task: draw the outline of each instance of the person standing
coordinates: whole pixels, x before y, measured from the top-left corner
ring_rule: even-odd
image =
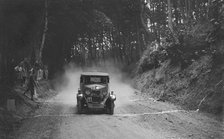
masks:
[[[28,87],[26,91],[24,93],[25,96],[26,92],[30,91],[31,95],[31,100],[33,100],[34,93],[36,84],[34,80],[33,74],[31,74],[29,78],[29,81],[27,87]]]
[[[48,80],[48,66],[45,65],[44,68],[44,79],[47,80]]]
[[[43,79],[43,71],[40,67],[37,72],[37,81],[39,81]]]
[[[21,73],[22,71],[22,86],[25,87],[26,80],[27,76],[27,71],[23,65],[22,69]]]

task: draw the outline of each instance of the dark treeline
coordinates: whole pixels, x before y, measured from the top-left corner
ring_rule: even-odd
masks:
[[[102,63],[108,59],[116,63],[121,63],[128,65],[137,62],[148,44],[156,40],[159,45],[163,38],[170,38],[177,42],[182,40],[179,37],[182,32],[186,33],[187,29],[201,21],[208,20],[215,24],[221,18],[220,11],[223,7],[222,0],[156,0],[9,0],[0,0],[0,79],[7,78],[11,75],[10,71],[13,70],[13,67],[25,58],[29,58],[32,65],[37,60],[45,65],[49,65],[50,75],[63,68],[64,63],[72,62],[80,66],[82,66]]]
[[[49,2],[49,21],[48,40],[45,49],[44,48],[45,54],[43,60],[52,61],[49,57],[54,59],[60,57],[61,63],[68,62],[72,61],[79,65],[87,65],[96,64],[100,61],[102,62],[109,59],[115,62],[121,62],[129,64],[133,62],[138,60],[143,50],[142,46],[144,42],[143,36],[147,33],[143,29],[140,18],[140,5],[139,1],[131,0],[133,1],[121,1],[117,0],[113,1],[112,0],[104,1],[93,0],[93,1],[88,0],[86,1],[77,2],[67,1]],[[58,48],[58,53],[52,53],[51,50],[57,48]],[[52,57],[48,56],[52,54]]]
[[[62,68],[65,63],[72,62],[82,66],[87,65],[96,64],[100,61],[111,60],[115,62],[121,62],[125,64],[130,64],[138,60],[143,50],[144,43],[146,37],[144,37],[146,33],[143,29],[140,18],[140,1],[131,0],[133,1],[123,0],[124,1],[114,0],[103,1],[93,0],[94,1],[86,0],[81,1],[63,0],[29,0],[7,1],[1,1],[1,32],[1,50],[0,54],[1,68],[1,73],[7,73],[11,65],[15,66],[17,64],[25,58],[29,58],[31,62],[37,60],[50,67],[50,73],[54,73],[61,68]],[[2,76],[6,74],[1,74]]]
[[[34,56],[34,50],[39,48],[41,29],[42,31],[42,23],[43,19],[42,15],[43,11],[42,2],[41,0],[32,1],[32,3],[27,0],[10,1],[6,0],[0,0],[0,80],[6,82],[12,79],[14,68],[20,62],[26,57],[31,58],[32,52]],[[32,62],[34,62],[34,58],[33,60]]]

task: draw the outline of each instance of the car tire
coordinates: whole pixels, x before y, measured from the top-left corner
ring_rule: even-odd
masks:
[[[115,106],[114,102],[111,102],[109,107],[108,110],[108,114],[113,115],[114,113],[114,104]]]
[[[82,103],[80,100],[77,102],[77,110],[78,114],[82,114],[83,110]]]

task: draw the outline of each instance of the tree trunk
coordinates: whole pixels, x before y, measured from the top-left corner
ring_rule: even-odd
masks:
[[[188,20],[189,24],[192,18],[192,14],[191,10],[192,10],[191,0],[188,0]]]
[[[102,56],[104,64],[105,64],[105,52],[103,43],[104,39],[103,41],[104,33],[104,31],[101,32],[100,41],[101,39],[100,43],[102,51]]]
[[[180,22],[181,24],[185,24],[186,20],[185,12],[184,8],[185,10],[183,2],[181,0],[177,1],[179,2],[179,6],[181,14],[180,17]],[[182,20],[181,21],[181,19],[182,19]]]
[[[142,54],[142,43],[140,41],[140,31],[139,26],[138,19],[136,16],[136,26],[137,30],[136,28],[137,32],[137,44],[138,48],[136,49],[138,53],[137,57],[136,58],[136,59],[140,59],[139,58]]]
[[[140,16],[141,22],[144,28],[147,33],[150,33],[149,29],[147,25],[147,23],[145,23],[143,15],[144,13],[145,8],[145,4],[144,0],[140,0]]]
[[[173,30],[172,19],[172,15],[171,2],[170,0],[166,1],[168,2],[168,25],[172,33],[175,32]]]
[[[189,21],[189,5],[188,1],[190,0],[185,0],[185,7],[186,19],[186,23],[190,22]]]
[[[45,0],[45,15],[44,20],[45,18],[44,31],[43,32],[41,44],[39,52],[39,57],[38,58],[39,62],[42,62],[42,56],[43,50],[45,43],[47,33],[48,27],[48,0]]]
[[[208,0],[207,11],[207,19],[209,19],[209,14],[211,2],[211,0]]]
[[[177,26],[179,22],[179,18],[178,5],[178,1],[172,1],[174,2],[173,5],[174,9],[175,21],[175,22]]]

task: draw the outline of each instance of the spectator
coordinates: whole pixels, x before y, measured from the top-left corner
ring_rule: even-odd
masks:
[[[14,68],[17,74],[17,78],[21,84],[22,86],[22,69],[21,65],[19,65]]]
[[[48,68],[45,64],[44,69],[44,79],[48,80]]]
[[[30,91],[31,96],[31,100],[33,100],[34,93],[36,84],[34,80],[34,77],[32,73],[31,72],[29,79],[28,86],[27,84],[27,89],[24,93],[25,96],[26,92]]]
[[[43,71],[40,67],[39,70],[37,72],[37,79],[38,81],[43,79]]]

